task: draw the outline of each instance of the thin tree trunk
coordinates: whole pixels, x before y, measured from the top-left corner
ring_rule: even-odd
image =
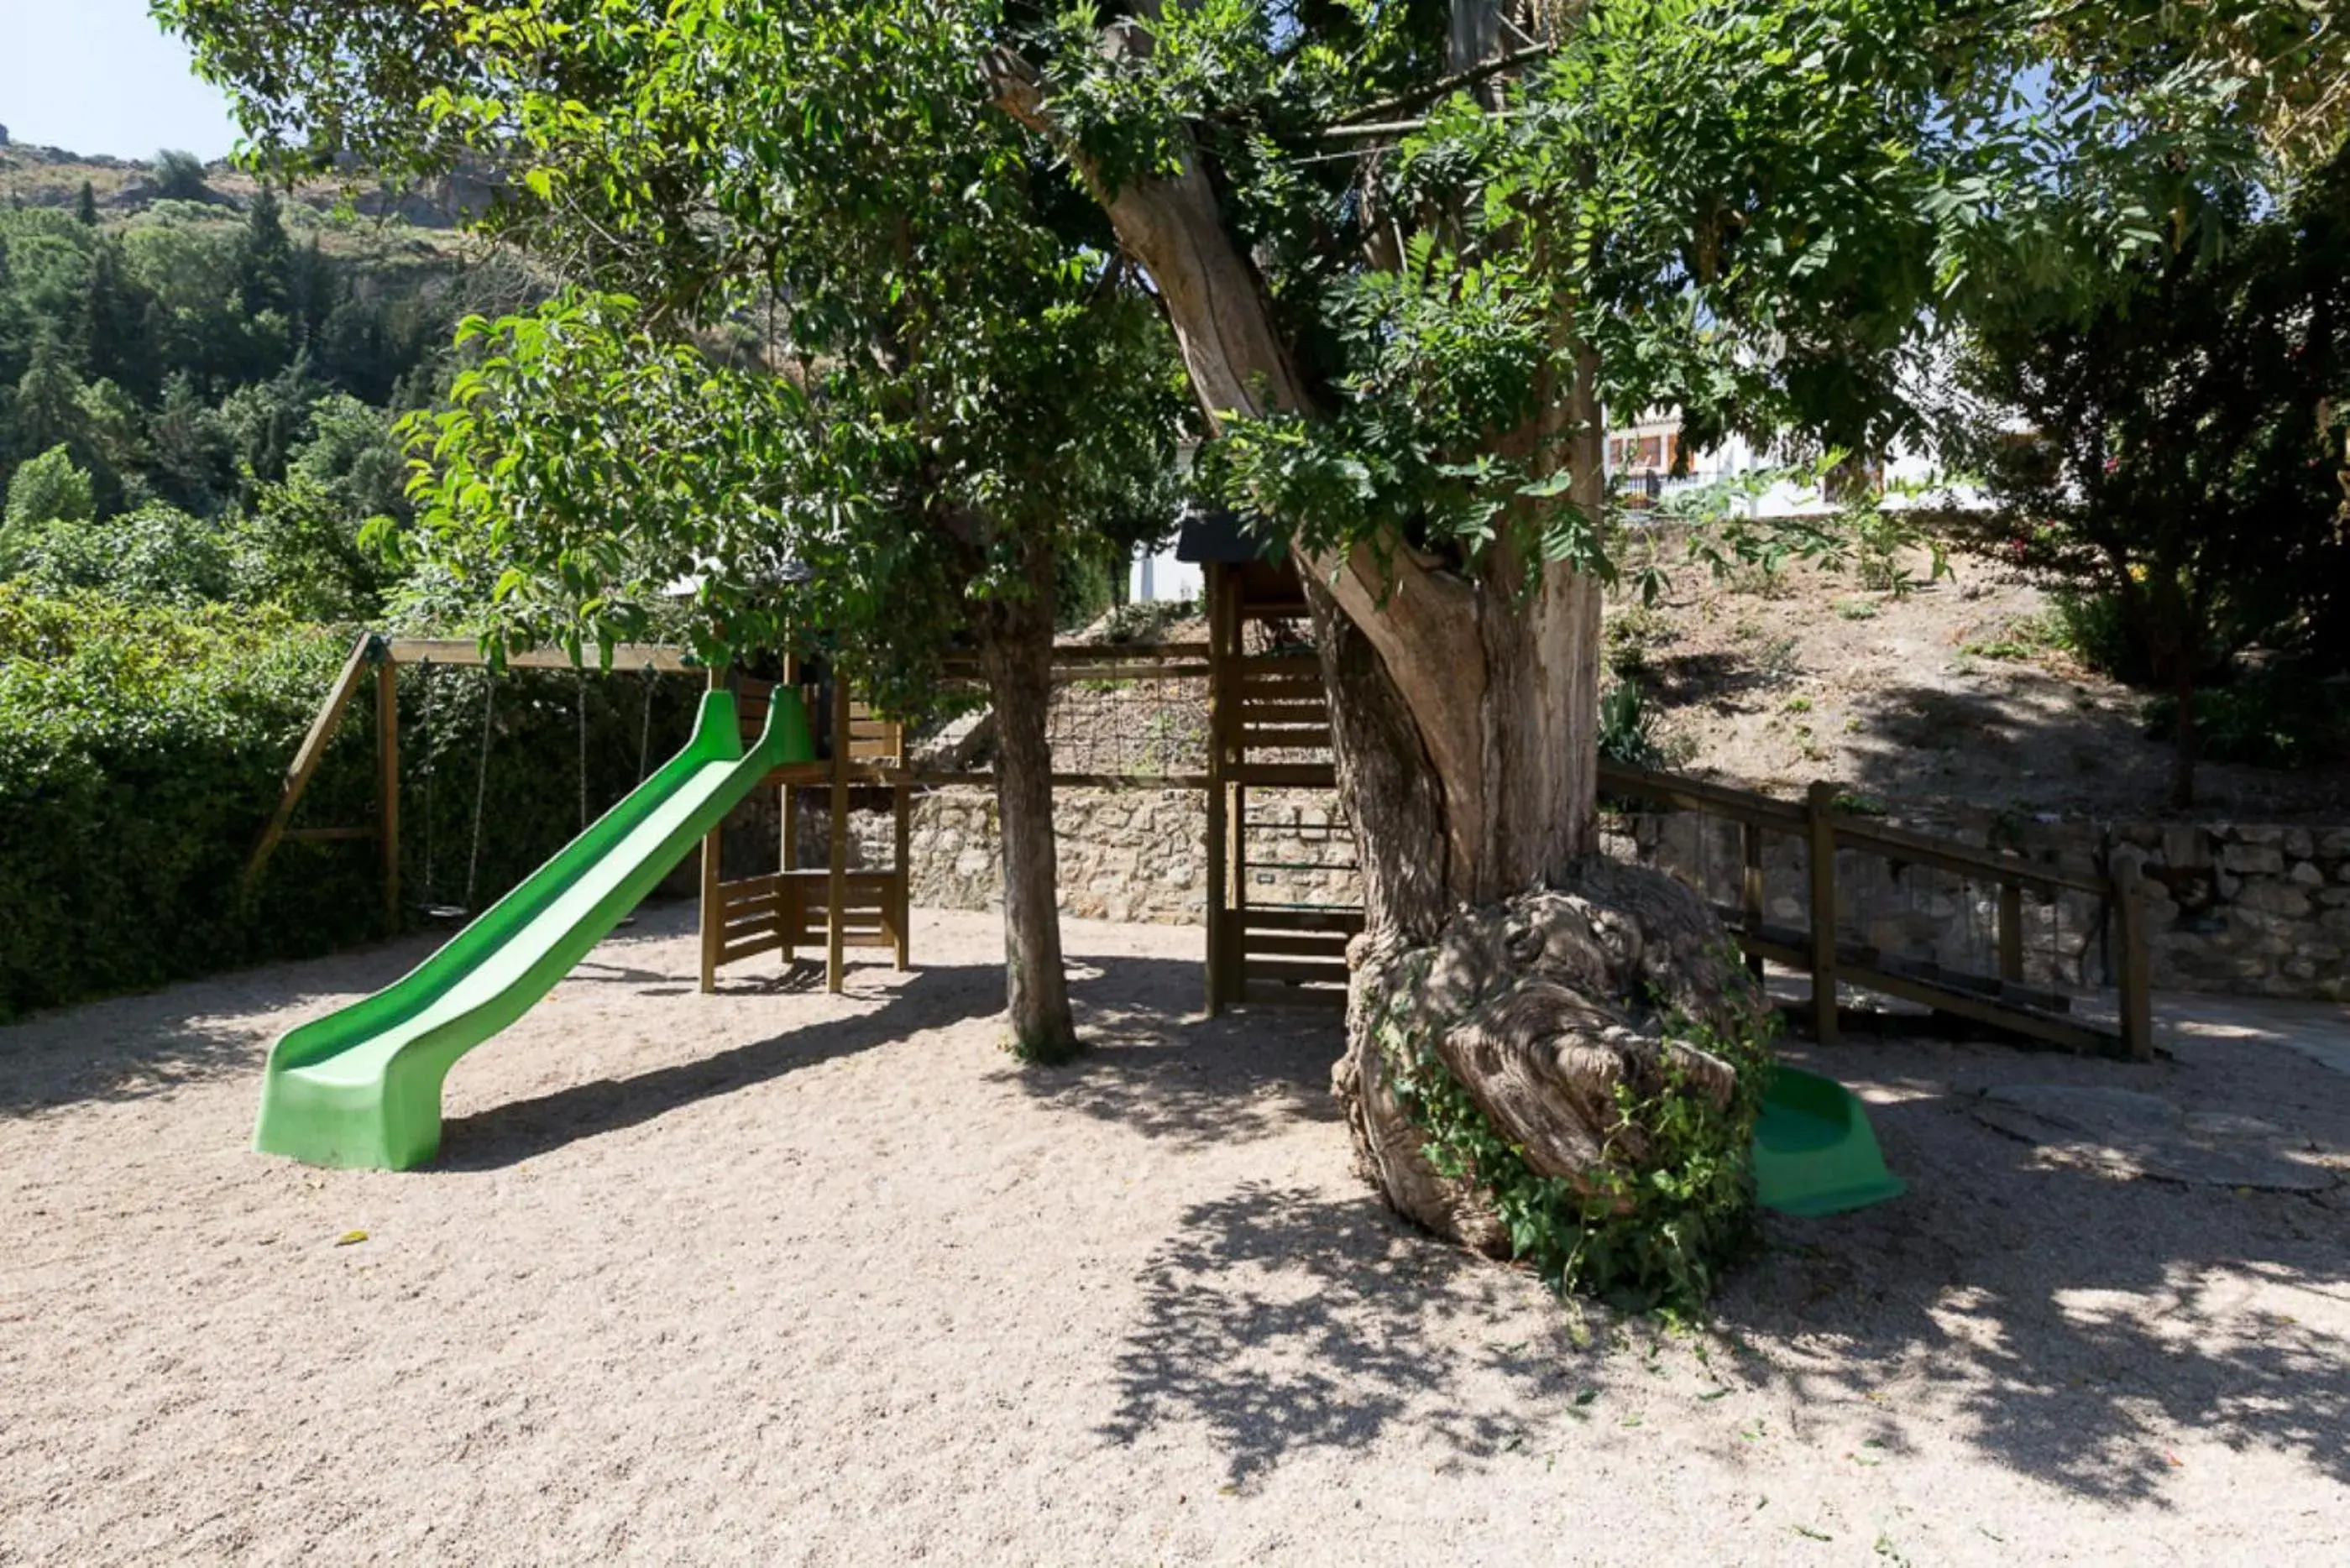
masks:
[[[2173,809],[2184,811],[2194,805],[2198,741],[2193,705],[2196,689],[2191,658],[2180,658],[2172,684],[2177,708],[2174,728],[2174,759],[2168,803]]]
[[[1048,1063],[1066,1059],[1080,1049],[1068,998],[1058,927],[1057,868],[1052,794],[1052,762],[1047,735],[1053,631],[1053,573],[1050,549],[1033,541],[1027,547],[1027,597],[990,602],[977,615],[982,664],[989,687],[996,724],[996,782],[1004,904],[1007,1012],[1015,1051],[1025,1060]]]

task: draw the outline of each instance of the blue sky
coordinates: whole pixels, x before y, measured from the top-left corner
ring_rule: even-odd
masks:
[[[228,153],[237,134],[224,94],[192,76],[185,45],[162,32],[148,14],[147,0],[0,0],[0,120],[14,140],[126,158],[151,158],[161,148],[182,149],[212,161]]]

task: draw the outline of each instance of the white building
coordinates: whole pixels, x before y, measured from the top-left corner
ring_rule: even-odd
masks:
[[[1678,410],[1653,410],[1632,423],[1609,430],[1606,456],[1607,472],[1629,507],[1637,509],[1723,481],[1794,466],[1784,453],[1757,448],[1743,437],[1732,434],[1712,448],[1690,452],[1685,475],[1671,472],[1681,450],[1681,421]],[[1752,514],[1760,517],[1798,516],[1828,512],[1834,508],[1821,482],[1795,483],[1781,479],[1752,498]],[[1868,465],[1869,477],[1879,487],[1930,484],[1939,472],[1929,455],[1898,445],[1881,462]],[[1887,500],[1890,506],[1903,504],[1898,496]]]
[[[1170,540],[1156,549],[1139,553],[1129,569],[1128,598],[1131,603],[1196,600],[1204,598],[1204,573],[1201,565],[1178,559],[1176,541]]]

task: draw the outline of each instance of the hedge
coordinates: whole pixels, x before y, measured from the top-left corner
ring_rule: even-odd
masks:
[[[369,841],[286,842],[250,899],[238,893],[243,866],[276,799],[285,770],[353,640],[351,629],[307,625],[270,610],[122,605],[90,596],[43,597],[20,585],[0,584],[0,1017],[265,960],[313,954],[382,934],[376,846]],[[683,741],[698,691],[682,679],[402,670],[404,926],[422,923],[421,904],[463,901],[479,764],[484,685],[497,687],[474,903],[484,907],[577,831],[580,805],[578,701],[587,696],[587,808],[598,813],[636,783],[644,750],[654,765]],[[367,824],[374,813],[373,728],[359,703],[337,734],[296,820],[310,824]]]

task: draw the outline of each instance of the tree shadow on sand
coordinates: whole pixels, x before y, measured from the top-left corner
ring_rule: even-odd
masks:
[[[289,961],[172,983],[160,990],[112,997],[39,1014],[0,1029],[0,1116],[82,1102],[130,1100],[228,1075],[258,1072],[270,1043],[288,1027],[382,989],[421,964],[463,927],[444,922],[404,936],[315,959]],[[691,929],[698,912],[692,903],[648,903],[570,976],[573,981],[679,986],[680,976],[639,968],[626,960],[636,941],[670,938]]]
[[[2340,1303],[2350,1303],[2350,1189],[2314,1198],[2188,1189],[2056,1167],[1977,1122],[1948,1083],[1877,1079],[1897,1100],[1871,1109],[1889,1160],[1912,1184],[1907,1199],[1866,1212],[1815,1220],[1768,1220],[1764,1253],[1733,1276],[1703,1343],[1731,1383],[1839,1424],[1898,1453],[1913,1419],[1962,1438],[1981,1458],[2090,1500],[2160,1504],[2175,1432],[2288,1456],[2337,1486],[2350,1479],[2350,1341]],[[1142,1272],[1144,1303],[1118,1353],[1118,1404],[1103,1434],[1130,1444],[1163,1424],[1204,1425],[1237,1480],[1305,1450],[1359,1449],[1399,1424],[1477,1460],[1513,1434],[1574,1423],[1577,1386],[1624,1386],[1648,1372],[1631,1353],[1575,1350],[1567,1332],[1575,1309],[1547,1303],[1523,1275],[1474,1259],[1411,1231],[1374,1200],[1255,1182],[1190,1210]],[[2296,1108],[2297,1130],[2336,1150],[2350,1147],[2350,1084],[2316,1085]],[[2131,1084],[2130,1067],[1984,1054],[2002,1078],[2098,1076]],[[1736,1464],[1770,1462],[1734,1442],[1721,1450]]]
[[[287,1026],[389,984],[432,951],[434,939],[411,938],[319,959],[236,971],[41,1013],[0,1030],[0,1117],[85,1102],[130,1101],[231,1075],[257,1072],[270,1042]]]
[[[2084,701],[2077,684],[2031,665],[1997,665],[1995,674],[1955,682],[1893,681],[1855,697],[1851,711],[1856,732],[1843,743],[1847,786],[1896,802],[1948,795],[1991,803],[2017,794],[2038,804],[2104,812],[2159,814],[2166,809],[2173,754],[2168,734],[2148,734],[2131,704]],[[2350,796],[2350,771],[2338,766],[2282,771],[2205,761],[2196,772],[2199,811],[2336,811]]]
[[[1118,1407],[1101,1431],[1111,1442],[1132,1444],[1163,1423],[1205,1426],[1236,1485],[1302,1450],[1362,1450],[1399,1422],[1470,1457],[1492,1456],[1525,1429],[1521,1407],[1565,1399],[1574,1352],[1563,1314],[1504,1349],[1482,1345],[1458,1326],[1471,1320],[1506,1321],[1524,1297],[1523,1280],[1418,1235],[1370,1197],[1336,1200],[1312,1189],[1251,1181],[1226,1197],[1193,1205],[1145,1267],[1143,1312],[1116,1355]],[[1461,1397],[1462,1380],[1482,1374],[1481,1401]],[[1491,1397],[1497,1377],[1506,1397]]]
[[[2350,1208],[2341,1189],[2315,1197],[2192,1188],[2060,1166],[1975,1122],[1962,1096],[1939,1084],[1916,1083],[1897,1102],[1870,1107],[1887,1158],[1910,1182],[1909,1195],[1883,1208],[1818,1220],[1770,1220],[1767,1253],[1733,1281],[1720,1305],[1720,1327],[1767,1350],[1768,1374],[1804,1405],[1831,1402],[1868,1413],[1885,1443],[1898,1447],[1903,1400],[1954,1406],[1974,1448],[2006,1466],[2084,1496],[2116,1501],[2154,1501],[2171,1465],[2165,1434],[2186,1429],[2237,1449],[2289,1453],[2337,1484],[2350,1482],[2350,1335],[2305,1322],[2290,1306],[2343,1322],[2333,1303],[2350,1303]],[[2330,1107],[2299,1106],[2303,1131],[2337,1149],[2350,1146],[2350,1097],[2318,1087]],[[2003,1075],[2016,1080],[2057,1075],[2020,1060]]]
[[[1074,1062],[1052,1069],[1006,1065],[999,1075],[1050,1107],[1125,1124],[1149,1137],[1191,1147],[1269,1137],[1300,1121],[1334,1122],[1340,1113],[1330,1094],[1329,1075],[1344,1046],[1339,1014],[1326,1010],[1254,1008],[1210,1019],[1198,1014],[1204,978],[1199,963],[1157,958],[1072,958],[1069,971],[1072,997],[1087,1050]]]

